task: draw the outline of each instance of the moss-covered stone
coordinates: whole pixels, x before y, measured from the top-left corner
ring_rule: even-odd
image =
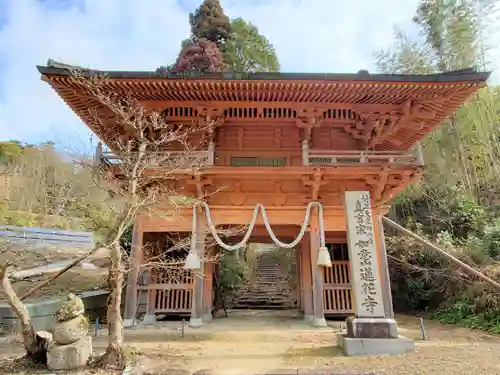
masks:
[[[64,301],[54,315],[57,322],[63,322],[77,317],[83,314],[85,310],[84,305],[82,299],[78,297],[73,294],[68,294],[66,301]]]

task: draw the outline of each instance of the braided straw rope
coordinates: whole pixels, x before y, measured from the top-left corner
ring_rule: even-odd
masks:
[[[228,251],[234,251],[245,246],[252,233],[260,211],[261,212],[265,228],[273,242],[278,246],[282,248],[292,249],[298,245],[303,238],[307,229],[310,219],[311,212],[314,207],[318,207],[318,211],[320,243],[318,258],[318,265],[327,267],[331,266],[330,256],[326,247],[324,225],[323,207],[321,203],[317,202],[311,202],[307,205],[303,223],[302,224],[298,235],[292,242],[288,243],[281,242],[276,236],[271,227],[265,207],[259,203],[254,207],[253,214],[247,230],[241,241],[234,245],[229,245],[223,242],[218,234],[211,215],[210,209],[207,203],[202,201],[193,206],[192,225],[191,249],[186,259],[185,266],[186,269],[199,269],[200,260],[198,250],[196,252],[198,207],[201,205],[204,209],[207,220],[208,227],[217,244],[224,249]]]

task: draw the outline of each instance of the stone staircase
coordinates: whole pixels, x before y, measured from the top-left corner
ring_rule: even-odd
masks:
[[[271,256],[274,250],[265,248],[260,250],[260,254],[258,257],[257,266],[254,275],[242,289],[240,296],[236,299],[234,308],[239,309],[288,309],[293,308],[296,302],[295,298],[291,296],[290,287],[281,274],[281,269],[275,257]]]

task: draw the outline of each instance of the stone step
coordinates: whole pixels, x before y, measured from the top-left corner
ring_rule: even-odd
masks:
[[[291,299],[287,296],[283,296],[281,297],[246,297],[238,299],[238,302],[264,302],[268,301],[279,302],[285,302]]]
[[[265,308],[280,309],[293,307],[296,303],[295,293],[283,292],[284,288],[282,271],[280,266],[273,255],[274,249],[270,248],[260,252],[257,264],[257,268],[254,272],[254,278],[246,285],[242,288],[242,292],[235,302],[235,308]]]
[[[246,300],[244,301],[251,300],[287,300],[291,298],[290,296],[286,295],[270,295],[266,296],[258,295],[244,295],[239,298],[240,301]]]

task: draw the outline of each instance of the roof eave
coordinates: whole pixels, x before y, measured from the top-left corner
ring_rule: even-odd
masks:
[[[469,82],[486,83],[492,72],[477,72],[473,69],[464,69],[457,71],[426,75],[375,74],[371,74],[365,71],[355,74],[325,73],[238,73],[232,72],[210,73],[160,73],[156,71],[104,71],[74,67],[74,69],[81,69],[83,76],[90,76],[91,73],[100,74],[113,79],[190,79],[203,80],[207,79],[214,80],[269,80],[286,81],[290,80],[317,81],[344,81],[402,83],[400,82],[417,83],[448,83]],[[70,76],[72,67],[68,65],[68,67],[61,67],[37,66],[38,71],[45,76]]]

